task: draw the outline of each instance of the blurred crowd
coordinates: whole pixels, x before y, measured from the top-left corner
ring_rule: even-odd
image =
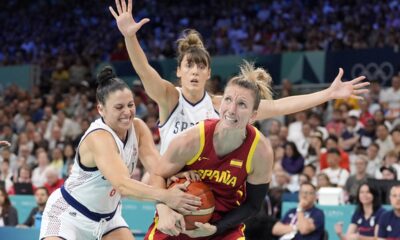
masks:
[[[181,1],[164,1],[148,0],[146,1],[134,1],[134,15],[137,20],[147,17],[152,20],[139,31],[139,38],[147,56],[151,59],[160,59],[174,57],[175,42],[182,30],[188,28],[195,28],[203,35],[206,46],[212,55],[244,54],[248,53],[263,54],[271,54],[289,51],[310,50],[324,50],[331,51],[347,49],[357,49],[390,47],[398,49],[400,40],[400,3],[396,0],[381,1],[361,0],[344,1],[288,0],[263,1],[257,0],[241,1],[237,0],[227,1],[197,1],[193,0]],[[123,40],[108,9],[113,2],[103,0],[94,2],[73,0],[62,1],[40,0],[36,1],[18,0],[11,0],[1,2],[0,27],[4,33],[0,38],[0,65],[31,63],[39,64],[43,69],[50,70],[57,68],[68,70],[71,66],[83,63],[90,67],[103,60],[123,60],[128,59]]]

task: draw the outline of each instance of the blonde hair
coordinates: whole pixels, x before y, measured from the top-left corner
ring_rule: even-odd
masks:
[[[260,67],[255,68],[254,63],[250,63],[244,59],[244,63],[240,67],[240,74],[234,77],[228,82],[228,86],[234,84],[253,91],[255,94],[255,99],[254,110],[258,109],[261,99],[272,100],[272,92],[271,88],[272,78],[268,72],[264,69]]]
[[[202,63],[209,67],[210,67],[210,56],[207,50],[205,49],[200,33],[193,29],[188,29],[183,31],[182,37],[177,40],[178,62],[179,67],[185,55],[188,55],[188,61],[193,61],[197,64]]]

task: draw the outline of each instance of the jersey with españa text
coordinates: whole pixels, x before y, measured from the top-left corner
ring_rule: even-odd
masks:
[[[260,137],[260,132],[253,126],[247,124],[246,131],[246,137],[242,145],[230,153],[221,157],[217,156],[213,143],[213,138],[215,127],[219,120],[207,120],[199,123],[200,134],[201,138],[200,150],[194,158],[186,164],[183,171],[192,170],[196,170],[199,174],[203,182],[207,184],[211,189],[215,198],[215,208],[213,216],[210,222],[214,222],[221,218],[227,212],[240,206],[246,198],[246,179],[251,170],[252,160],[254,153]]]
[[[197,124],[197,123],[206,119],[219,119],[218,112],[214,108],[211,97],[207,92],[204,92],[203,98],[198,102],[194,104],[191,103],[184,97],[180,88],[176,88],[179,92],[179,99],[177,105],[171,113],[167,120],[161,125],[159,125],[161,144],[160,153],[164,154],[167,148],[171,141],[176,135],[184,130]]]

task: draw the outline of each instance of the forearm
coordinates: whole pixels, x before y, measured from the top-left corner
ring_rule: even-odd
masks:
[[[297,227],[300,233],[304,235],[308,234],[309,233],[314,230],[314,226],[313,223],[304,216],[304,212],[300,211],[302,212],[297,212],[297,217],[298,219],[297,223]]]
[[[125,41],[127,50],[132,64],[136,72],[139,76],[141,78],[146,76],[146,72],[149,72],[148,68],[151,67],[144,52],[141,47],[137,38],[136,35],[132,37],[125,37]]]
[[[257,116],[257,120],[261,120],[273,117],[291,114],[305,110],[319,105],[333,99],[331,96],[331,92],[329,88],[322,90],[314,93],[287,97],[276,100],[262,100],[259,107]]]
[[[135,180],[129,179],[120,185],[117,190],[121,193],[121,195],[140,200],[147,201],[158,201],[163,202],[166,190],[152,186],[150,186]]]
[[[284,224],[280,222],[278,222],[273,226],[272,233],[273,235],[277,236],[281,236],[288,233],[292,232],[294,229],[294,227],[288,224]]]
[[[245,220],[258,213],[261,208],[261,205],[266,194],[268,189],[268,184],[264,184],[254,185],[247,182],[246,185],[247,193],[248,195],[246,200],[243,205],[229,212],[221,219],[215,224],[217,228],[217,234],[222,234],[227,230],[233,228],[237,226]]]

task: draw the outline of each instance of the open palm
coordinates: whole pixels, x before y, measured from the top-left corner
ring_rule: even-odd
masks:
[[[340,67],[339,72],[334,81],[330,86],[332,99],[346,99],[352,97],[359,99],[363,99],[360,95],[364,94],[368,92],[368,89],[364,89],[364,87],[368,86],[370,82],[360,82],[366,78],[363,76],[358,77],[349,81],[344,82],[341,80],[343,75],[343,69],[341,68]]]
[[[116,20],[118,27],[120,31],[124,36],[125,37],[133,37],[136,33],[145,23],[149,22],[149,18],[145,18],[138,22],[135,21],[132,15],[132,0],[128,0],[128,4],[127,6],[125,0],[115,0],[118,15],[115,11],[110,5],[109,10]]]

